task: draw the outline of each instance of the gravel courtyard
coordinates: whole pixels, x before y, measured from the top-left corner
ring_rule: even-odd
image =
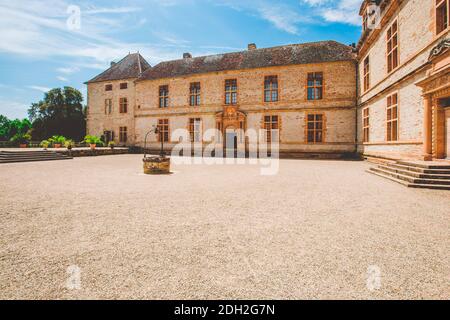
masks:
[[[258,165],[173,165],[174,174],[169,176],[146,176],[142,174],[142,155],[121,155],[48,162],[0,165],[0,299],[330,299],[413,299],[450,299],[450,192],[410,189],[364,172],[370,164],[362,162],[281,160],[279,173],[274,176],[262,176]],[[66,283],[74,277],[72,266],[80,270],[80,289],[69,289]]]

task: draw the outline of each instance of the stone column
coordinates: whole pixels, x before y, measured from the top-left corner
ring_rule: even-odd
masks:
[[[433,160],[432,159],[432,100],[431,95],[425,95],[424,98],[424,125],[423,132],[424,160],[429,161]]]

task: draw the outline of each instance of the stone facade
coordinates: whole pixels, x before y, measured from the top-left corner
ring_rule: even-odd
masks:
[[[168,119],[170,133],[179,128],[189,128],[189,118],[201,118],[203,131],[216,128],[217,120],[227,107],[224,103],[224,88],[226,79],[238,79],[238,102],[233,108],[242,113],[245,129],[263,129],[264,115],[279,115],[280,151],[299,152],[354,152],[356,93],[355,73],[356,67],[354,61],[289,66],[232,71],[204,74],[176,78],[136,81],[136,101],[137,107],[135,124],[136,144],[143,146],[144,138],[147,131],[157,124],[159,119]],[[324,143],[306,143],[305,130],[306,122],[305,117],[308,112],[324,114],[326,126]],[[308,101],[306,93],[307,72],[324,72],[324,96],[322,100]],[[264,76],[278,76],[279,86],[279,102],[264,103]],[[201,86],[201,105],[196,107],[189,106],[189,89],[192,82],[199,82]],[[158,88],[166,84],[169,89],[169,108],[159,108]],[[155,135],[150,135],[149,146],[156,149],[159,145]],[[169,150],[177,141],[171,141],[166,145]]]
[[[383,157],[393,159],[424,159],[424,142],[426,138],[424,122],[424,107],[423,90],[418,84],[428,77],[430,70],[431,63],[429,59],[431,51],[444,39],[448,38],[448,28],[442,32],[436,34],[436,9],[434,0],[415,0],[369,1],[365,0],[361,10],[362,17],[371,11],[367,6],[376,3],[381,10],[381,18],[377,29],[368,29],[363,35],[358,47],[359,73],[358,142],[358,151],[367,156]],[[388,139],[388,96],[397,95],[397,128],[398,136],[394,139]],[[396,40],[398,44],[398,66],[389,72],[388,67],[388,39],[394,24],[397,35]],[[364,111],[369,112],[369,137],[364,140]],[[370,83],[369,88],[365,87],[365,63],[369,57],[369,65]],[[446,157],[443,151],[433,157],[440,158]]]
[[[180,140],[171,134],[178,129],[189,129],[190,119],[201,119],[201,128],[203,133],[209,129],[220,129],[221,135],[216,141],[225,143],[227,130],[253,129],[257,132],[263,129],[265,116],[278,116],[278,123],[280,142],[280,152],[288,153],[292,155],[296,153],[311,153],[341,155],[355,154],[356,148],[355,140],[356,130],[356,60],[351,48],[338,43],[340,50],[345,50],[346,58],[315,63],[293,63],[277,66],[247,67],[243,69],[192,73],[170,77],[146,79],[146,75],[127,80],[128,88],[121,91],[120,86],[125,80],[105,80],[88,82],[89,111],[88,116],[88,134],[101,135],[108,131],[116,132],[113,138],[119,145],[139,146],[143,147],[146,134],[162,120],[168,120],[169,140],[165,142],[165,151],[170,151]],[[322,141],[310,142],[307,138],[307,114],[320,114],[323,120]],[[322,100],[309,100],[307,96],[307,81],[309,73],[321,73],[323,77]],[[264,102],[264,81],[267,76],[276,76],[278,81],[278,102]],[[225,83],[227,79],[237,79],[237,103],[232,105],[225,104]],[[190,106],[190,83],[200,83],[200,106]],[[167,86],[169,91],[168,107],[161,108],[159,104],[160,86]],[[160,147],[159,136],[153,133],[148,135],[147,148],[155,150]],[[120,127],[127,127],[128,139],[126,143],[121,142],[117,133]],[[239,135],[236,148],[249,149],[249,140]],[[128,98],[128,113],[119,113],[119,99]],[[108,114],[105,108],[105,102],[108,98],[113,100],[112,114]],[[185,57],[183,61],[173,63],[189,63],[190,56]],[[105,91],[106,86],[113,86],[113,91]],[[261,62],[255,60],[248,62],[255,64]],[[325,59],[335,59],[332,54]],[[213,56],[208,60],[220,59]]]
[[[351,48],[331,41],[262,49],[249,45],[249,51],[205,57],[192,58],[188,53],[179,60],[164,62],[152,67],[138,54],[130,55],[120,63],[88,82],[88,130],[90,134],[101,135],[106,131],[119,132],[120,127],[127,127],[127,143],[120,142],[116,133],[113,138],[120,144],[143,146],[146,133],[161,120],[167,121],[170,134],[178,129],[189,129],[190,119],[202,119],[201,130],[219,128],[224,141],[227,137],[226,128],[263,129],[265,116],[277,116],[280,133],[280,151],[287,153],[312,153],[331,154],[359,153],[366,156],[394,159],[438,159],[450,157],[449,82],[449,30],[448,25],[450,0],[363,0],[360,12],[363,19],[363,32],[357,47],[357,56],[353,54]],[[308,73],[323,72],[323,100],[307,100],[306,88]],[[321,114],[324,126],[322,141],[313,143],[307,139],[307,114]],[[278,102],[264,102],[264,79],[268,76],[278,76]],[[225,105],[225,83],[227,79],[237,79],[238,93],[236,105]],[[190,83],[199,83],[201,88],[200,106],[189,106]],[[168,86],[168,108],[159,108],[159,90],[160,86]],[[447,25],[439,30],[439,12],[436,3],[446,5]],[[118,112],[119,98],[128,97],[128,111],[125,115]],[[150,134],[147,147],[157,149],[160,145],[156,135]],[[104,114],[105,99],[113,99],[113,114]],[[180,140],[169,138],[165,145],[169,151]],[[248,149],[248,140],[236,137],[238,146]],[[365,20],[379,22],[374,28],[366,26]],[[128,84],[128,90],[120,90],[119,86],[125,79]],[[105,92],[106,84],[113,84],[113,91]]]

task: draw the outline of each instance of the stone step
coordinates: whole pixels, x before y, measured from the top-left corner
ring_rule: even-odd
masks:
[[[389,164],[390,167],[394,167],[400,169],[408,171],[423,173],[434,174],[450,174],[450,169],[429,169],[418,167],[409,166],[396,163]]]
[[[434,179],[418,178],[407,175],[397,173],[385,170],[381,168],[377,167],[378,168],[371,168],[370,170],[377,172],[382,174],[391,176],[397,179],[406,181],[410,183],[417,184],[432,185],[430,184],[445,185],[449,185],[450,187],[450,180],[440,179]]]
[[[403,185],[410,188],[422,188],[426,189],[445,190],[450,190],[450,185],[427,184],[412,183],[406,182],[408,181],[398,179],[393,177],[392,176],[383,174],[383,173],[371,170],[373,168],[366,170],[366,172],[395,182]]]
[[[3,163],[17,163],[28,162],[47,161],[52,161],[65,160],[69,160],[73,158],[67,157],[64,158],[37,158],[19,159],[0,159],[0,164]]]
[[[443,169],[450,170],[450,164],[444,164],[438,163],[440,164],[430,162],[429,164],[427,163],[420,163],[405,161],[397,161],[398,164],[404,165],[412,167],[416,167],[426,169]]]
[[[0,154],[0,163],[8,163],[25,162],[46,161],[63,160],[67,160],[72,159],[72,157],[62,154],[56,152],[48,151],[2,151]]]
[[[419,172],[403,169],[388,165],[379,165],[378,167],[384,170],[404,175],[410,176],[414,178],[435,179],[437,179],[450,180],[450,172],[447,174],[434,174],[429,173]]]

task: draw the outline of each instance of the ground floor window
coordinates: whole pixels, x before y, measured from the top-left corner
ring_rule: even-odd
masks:
[[[266,138],[266,142],[269,144],[273,142],[277,142],[279,141],[278,137],[279,123],[279,117],[276,115],[270,115],[264,117],[264,127]]]
[[[363,142],[369,142],[369,108],[367,107],[363,109]]]
[[[119,139],[120,143],[126,143],[127,141],[127,127],[120,127],[119,130]]]
[[[324,130],[325,124],[324,115],[322,114],[307,114],[307,126],[306,124],[307,130],[307,143],[320,143],[324,142]]]
[[[386,137],[387,141],[397,141],[398,139],[398,96],[397,94],[393,94],[387,97],[386,122],[386,126],[387,130]]]
[[[158,127],[159,131],[158,140],[159,142],[163,141],[164,142],[169,142],[169,120],[167,119],[159,119],[158,122]]]
[[[189,130],[190,134],[191,142],[201,142],[201,118],[190,118],[189,121]]]

